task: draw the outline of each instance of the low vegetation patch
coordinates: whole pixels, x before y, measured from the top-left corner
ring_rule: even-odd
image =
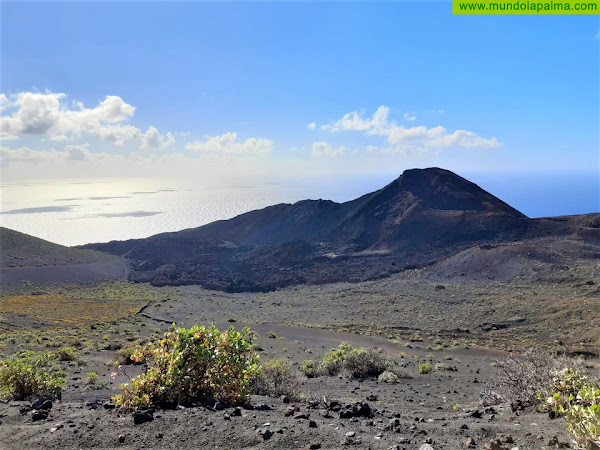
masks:
[[[584,360],[545,353],[538,350],[528,350],[522,355],[511,356],[497,362],[495,366],[498,372],[492,389],[482,392],[483,405],[509,401],[514,408],[534,407],[539,411],[553,411],[564,418],[575,448],[583,450],[600,449],[600,380],[591,381],[582,371],[585,366]]]
[[[576,449],[600,449],[600,383],[591,381],[577,370],[572,368],[565,368],[555,374],[552,387],[553,395],[547,399],[548,404],[565,419],[567,427]]]
[[[288,361],[283,359],[275,359],[266,362],[261,368],[260,372],[251,382],[252,392],[259,395],[265,395],[275,397],[285,396],[293,400],[299,400],[301,396],[300,388],[301,384],[301,378],[296,370],[292,369]]]
[[[552,394],[555,374],[566,367],[578,368],[582,367],[582,360],[560,355],[552,354],[539,350],[529,349],[522,354],[509,356],[495,362],[496,375],[491,384],[490,388],[482,393],[482,401],[485,406],[503,402],[514,403],[519,403],[526,407],[536,406],[546,408],[544,401],[540,402],[540,398],[545,399]]]
[[[259,373],[258,358],[252,350],[253,337],[246,328],[238,332],[232,327],[222,333],[215,327],[195,326],[189,329],[172,327],[161,340],[149,343],[137,349],[131,357],[133,361],[147,365],[144,372],[126,384],[122,385],[123,393],[113,398],[116,404],[127,410],[143,409],[151,406],[172,407],[181,404],[189,404],[209,398],[214,398],[230,404],[243,404],[248,402],[250,391],[250,380]]]
[[[59,348],[56,352],[56,358],[60,361],[77,361],[79,357],[78,351],[74,347],[70,346],[64,346]]]
[[[355,348],[346,342],[342,342],[339,347],[329,350],[318,364],[305,362],[302,367],[305,374],[310,373],[314,376],[323,375],[336,375],[342,373],[355,378],[377,377],[391,367],[391,361],[385,357],[380,349],[372,348]]]
[[[433,369],[433,367],[431,363],[429,362],[423,362],[418,365],[418,370],[419,374],[428,374],[432,373]]]
[[[65,375],[53,364],[54,356],[51,352],[26,352],[14,358],[0,361],[0,396],[11,398],[17,400],[22,400],[41,395],[55,397],[60,393],[61,387],[64,383]]]

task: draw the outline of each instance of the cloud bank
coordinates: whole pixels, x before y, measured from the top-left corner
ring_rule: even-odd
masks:
[[[500,144],[496,138],[484,138],[471,131],[461,130],[450,132],[441,126],[429,128],[424,126],[404,127],[389,119],[390,108],[382,105],[374,113],[371,117],[364,117],[356,111],[348,113],[333,123],[320,126],[321,130],[335,133],[349,131],[357,131],[362,132],[369,136],[377,136],[384,137],[389,146],[384,148],[373,146],[368,147],[370,152],[380,151],[386,153],[400,153],[412,150],[442,149],[452,147],[475,148],[497,148]],[[405,114],[404,119],[411,121],[416,119],[415,115]]]
[[[13,112],[9,115],[0,116],[0,139],[16,139],[25,135],[43,135],[54,141],[66,141],[72,136],[83,137],[92,137],[112,142],[116,145],[132,144],[144,149],[161,149],[174,144],[175,140],[172,133],[161,134],[155,127],[149,126],[145,132],[133,125],[127,123],[134,115],[136,108],[122,100],[119,96],[109,95],[94,108],[86,108],[82,102],[73,102],[69,106],[65,100],[67,95],[63,93],[52,93],[23,92],[10,96],[0,93],[0,110]]]
[[[204,141],[197,140],[193,142],[186,144],[185,149],[189,151],[226,155],[264,155],[272,152],[274,141],[262,138],[249,138],[243,141],[238,141],[238,135],[234,132],[229,132],[218,136],[206,136]]]

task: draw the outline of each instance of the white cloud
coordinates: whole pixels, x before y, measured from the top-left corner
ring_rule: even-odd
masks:
[[[88,149],[88,144],[84,145],[65,145],[64,149],[66,153],[66,159],[71,160],[85,160],[90,159],[90,153]]]
[[[365,118],[357,112],[346,113],[342,118],[331,124],[321,126],[321,129],[332,132],[351,131],[361,131],[370,136],[380,136],[385,137],[387,141],[392,147],[385,150],[403,152],[407,150],[431,149],[453,147],[482,148],[489,148],[498,147],[500,144],[496,138],[484,138],[471,131],[457,130],[451,133],[441,126],[430,128],[424,126],[406,127],[399,125],[395,122],[388,119],[390,109],[382,104],[371,117]]]
[[[27,147],[21,147],[16,149],[12,149],[5,147],[0,147],[0,163],[4,166],[15,163],[23,163],[36,164],[46,162],[71,161],[90,161],[111,159],[120,160],[125,159],[121,156],[104,153],[93,153],[89,151],[87,143],[84,145],[66,145],[62,152],[54,149],[46,150],[33,150]]]
[[[406,112],[403,116],[404,120],[408,121],[412,121],[416,120],[416,118],[415,113],[411,113]]]
[[[25,135],[44,135],[55,141],[66,140],[69,135],[84,136],[90,136],[113,142],[117,145],[130,144],[137,145],[141,148],[164,148],[171,145],[175,142],[172,134],[161,135],[155,127],[151,126],[144,132],[133,125],[124,123],[132,118],[137,108],[125,102],[118,96],[109,95],[94,108],[86,108],[82,102],[73,102],[70,109],[65,103],[66,93],[50,93],[22,92],[14,96],[14,101],[10,102],[5,94],[1,94],[0,102],[3,106],[7,101],[9,106],[2,109],[17,109],[10,115],[0,116],[0,135],[4,138]]]
[[[54,135],[56,136],[51,136],[49,139],[52,141],[61,142],[69,140],[67,139],[69,138],[65,135]]]
[[[342,146],[337,148],[332,147],[332,145],[326,142],[314,142],[312,145],[311,155],[315,157],[334,157],[341,156],[345,155],[348,151],[346,147]]]
[[[234,132],[229,132],[222,135],[210,137],[206,136],[204,141],[196,141],[186,144],[185,149],[190,151],[203,152],[211,154],[238,155],[263,155],[271,152],[273,147],[274,141],[262,138],[249,138],[244,141],[237,141],[238,135]]]
[[[316,128],[317,124],[314,122],[312,122],[308,124],[308,128],[312,130],[314,130]]]
[[[0,111],[9,106],[10,104],[10,102],[8,98],[4,93],[0,93]]]

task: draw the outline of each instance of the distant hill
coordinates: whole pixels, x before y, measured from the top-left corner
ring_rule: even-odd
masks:
[[[113,279],[125,279],[129,272],[129,263],[120,258],[96,251],[66,247],[38,238],[0,226],[0,288],[10,288],[19,285],[22,280],[37,283],[53,283],[84,282]]]
[[[11,267],[49,266],[86,263],[106,259],[106,255],[90,250],[85,250],[67,247],[0,226],[0,267],[4,268]]]
[[[473,183],[447,170],[430,168],[407,170],[397,179],[382,189],[345,203],[320,200],[306,200],[291,204],[281,204],[243,214],[229,220],[214,222],[198,228],[156,235],[149,238],[86,245],[81,248],[98,250],[130,259],[133,263],[132,279],[160,285],[175,284],[201,284],[207,287],[231,291],[262,291],[293,284],[357,281],[385,276],[405,269],[430,266],[475,245],[536,239],[550,236],[554,238],[570,236],[581,228],[591,228],[590,240],[594,238],[594,229],[588,226],[598,223],[592,218],[531,219]]]

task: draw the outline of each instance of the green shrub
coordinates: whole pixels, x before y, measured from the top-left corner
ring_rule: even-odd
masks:
[[[195,326],[189,329],[172,327],[164,335],[163,339],[138,348],[132,355],[133,361],[146,364],[144,372],[131,380],[131,384],[122,385],[123,393],[112,398],[116,404],[128,411],[152,406],[172,407],[179,404],[188,404],[209,397],[233,404],[245,404],[248,400],[250,391],[249,380],[259,373],[258,358],[251,349],[253,338],[246,327],[239,333],[232,328],[221,333],[214,325],[208,328]]]
[[[345,360],[349,353],[353,351],[353,347],[345,341],[340,344],[338,348],[332,349],[325,353],[319,365],[319,372],[326,375],[336,375],[342,370]]]
[[[44,395],[53,397],[59,394],[61,387],[64,383],[65,373],[59,371],[51,364],[54,357],[53,353],[45,352],[34,353],[32,352],[27,352],[15,358],[2,361],[0,361],[0,396],[5,397],[10,397],[16,400],[21,400],[36,396]]]
[[[99,375],[95,372],[91,371],[93,372],[88,372],[86,375],[85,388],[89,390],[101,389],[102,387],[99,383]]]
[[[300,391],[301,380],[297,372],[292,369],[287,360],[281,359],[274,359],[266,362],[261,368],[260,372],[251,380],[252,392],[259,395],[265,395],[273,397],[278,397],[284,395],[294,400],[298,400],[301,396]]]
[[[596,383],[590,383],[587,378],[578,371],[571,368],[566,368],[556,373],[553,386],[554,392],[552,396],[548,398],[548,402],[554,411],[559,413],[565,419],[567,428],[577,449],[595,449],[600,448],[600,385]]]
[[[428,374],[432,373],[433,369],[433,367],[431,363],[429,362],[423,362],[418,365],[418,372],[421,374]]]
[[[134,343],[132,344],[127,344],[116,351],[117,357],[115,363],[117,365],[123,365],[140,364],[131,358],[139,348],[139,343]]]
[[[70,346],[64,346],[59,348],[56,352],[56,358],[60,361],[77,361],[79,357],[78,351],[74,347]]]
[[[306,376],[309,378],[313,378],[313,377],[317,376],[317,366],[314,361],[315,360],[304,360],[301,366],[301,372]]]
[[[390,366],[390,362],[383,354],[381,350],[373,348],[368,349],[362,348],[356,349],[346,342],[342,342],[338,348],[332,349],[324,355],[319,365],[318,372],[325,375],[335,375],[342,372],[346,373],[355,378],[365,378],[371,376],[377,376],[384,372]]]
[[[367,349],[363,348],[359,348],[352,351],[348,354],[344,362],[344,370],[355,378],[365,378],[371,376],[377,376],[384,372],[390,365],[390,363],[384,356],[382,351],[378,349],[372,348]]]
[[[379,375],[378,380],[380,382],[395,384],[400,382],[400,378],[393,372],[389,370],[385,371]]]

